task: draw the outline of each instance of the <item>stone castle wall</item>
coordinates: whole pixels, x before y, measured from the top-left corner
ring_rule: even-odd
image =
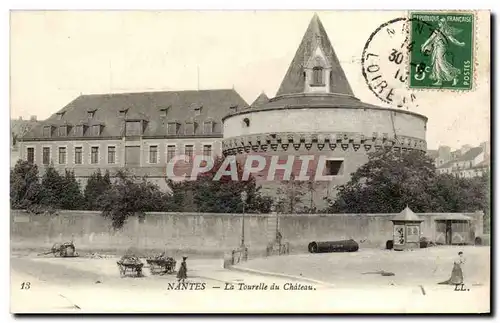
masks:
[[[240,246],[242,219],[245,218],[245,241],[252,253],[264,253],[267,244],[274,233],[276,218],[270,215],[215,214],[191,213],[148,213],[143,223],[134,217],[129,219],[122,230],[115,232],[110,228],[110,221],[100,216],[99,212],[87,211],[61,211],[59,215],[48,216],[38,215],[30,215],[22,211],[13,210],[11,214],[11,248],[49,249],[54,243],[74,240],[77,248],[96,251],[103,250],[122,252],[132,247],[142,250],[168,250],[195,251],[201,254],[220,254]],[[384,248],[386,240],[392,239],[392,224],[390,220],[396,214],[329,214],[321,215],[279,215],[279,228],[285,240],[290,242],[292,252],[307,252],[308,243],[315,240],[324,241],[339,240],[352,238],[361,243],[361,247]],[[436,225],[434,219],[444,214],[419,214],[425,220],[422,224],[422,235],[432,240],[436,237]],[[482,234],[482,213],[465,214],[474,218],[473,226],[477,237]]]

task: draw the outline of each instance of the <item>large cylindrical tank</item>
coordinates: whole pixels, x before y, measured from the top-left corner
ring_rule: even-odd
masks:
[[[308,244],[308,249],[310,253],[316,253],[337,252],[353,252],[358,251],[359,247],[358,243],[352,239],[347,240],[333,241],[314,241]]]

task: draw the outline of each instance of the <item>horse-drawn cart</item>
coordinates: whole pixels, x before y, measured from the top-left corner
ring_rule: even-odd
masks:
[[[146,261],[148,263],[150,270],[151,274],[155,275],[156,274],[171,274],[175,272],[176,262],[174,258],[168,257],[166,257],[163,252],[162,254],[161,254],[157,256],[148,258]]]
[[[129,275],[130,276],[141,277],[143,276],[142,271],[142,269],[144,265],[141,260],[137,257],[136,256],[124,255],[117,263],[121,277],[125,277],[128,273]]]
[[[76,250],[75,246],[73,242],[68,242],[64,243],[55,243],[52,247],[50,251],[39,254],[38,253],[39,256],[44,255],[53,254],[54,257],[78,257],[79,255],[76,251]]]

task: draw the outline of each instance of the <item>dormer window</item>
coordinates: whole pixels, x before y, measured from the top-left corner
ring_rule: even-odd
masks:
[[[126,136],[138,136],[142,135],[141,122],[142,121],[127,121],[126,124]]]
[[[64,137],[68,135],[68,127],[67,125],[63,125],[59,127],[58,132],[58,136],[60,137]]]
[[[52,126],[44,126],[43,129],[43,137],[51,137],[52,133]]]
[[[196,123],[192,121],[187,121],[185,125],[185,134],[188,135],[194,135],[195,133],[196,127]]]
[[[65,113],[64,111],[62,112],[58,112],[57,115],[58,120],[62,120],[63,117]]]
[[[207,134],[211,134],[213,131],[214,126],[214,122],[212,121],[205,121],[204,124],[204,133]]]
[[[87,115],[88,119],[92,119],[94,117],[96,110],[89,110],[88,112],[87,110]]]
[[[82,124],[78,124],[80,125],[75,126],[74,131],[75,136],[83,137],[86,129],[86,126]]]
[[[91,130],[92,136],[100,136],[101,129],[101,125],[93,125]]]
[[[179,123],[175,122],[169,122],[167,125],[167,134],[170,135],[177,135],[179,126]]]
[[[123,118],[125,118],[127,114],[128,110],[129,109],[123,109],[119,111],[119,116]]]
[[[311,85],[320,86],[324,86],[324,71],[322,67],[321,66],[317,66],[313,68],[312,83]]]
[[[202,106],[195,106],[194,108],[195,116],[197,116],[201,115]]]
[[[230,107],[230,111],[233,112],[237,112],[238,106],[239,105],[233,105],[231,106]]]
[[[166,117],[168,113],[170,107],[165,107],[167,108],[161,108],[160,111],[160,116],[162,117]]]

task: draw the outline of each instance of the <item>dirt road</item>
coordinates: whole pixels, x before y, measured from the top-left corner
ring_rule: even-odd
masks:
[[[199,288],[176,289],[175,275],[153,276],[146,270],[146,276],[141,278],[120,278],[116,264],[117,258],[92,259],[83,257],[77,258],[54,258],[29,255],[12,255],[11,260],[11,312],[20,313],[46,312],[55,313],[215,313],[225,312],[238,313],[294,312],[298,313],[395,312],[489,312],[489,288],[479,286],[468,292],[454,292],[447,289],[428,289],[424,295],[419,286],[384,286],[360,288],[338,287],[327,284],[315,284],[289,278],[284,278],[233,271],[222,268],[222,259],[188,259],[188,282]]]

